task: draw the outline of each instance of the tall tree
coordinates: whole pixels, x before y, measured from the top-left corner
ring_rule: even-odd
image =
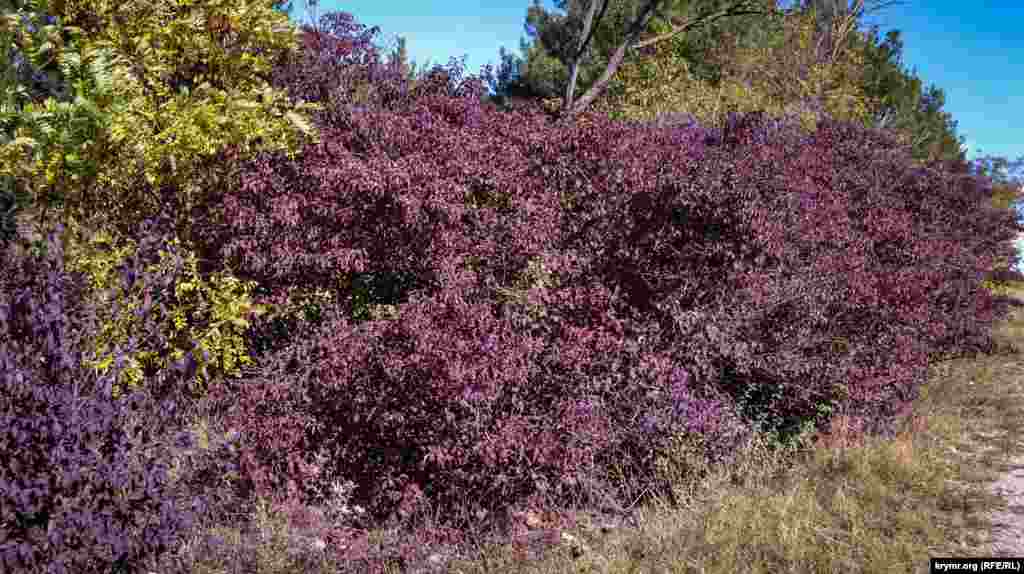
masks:
[[[962,139],[956,135],[957,122],[942,108],[945,102],[944,91],[933,85],[924,88],[923,80],[915,73],[904,68],[901,57],[903,46],[899,30],[890,30],[883,41],[879,39],[877,27],[873,27],[862,46],[866,62],[864,90],[877,105],[872,110],[874,125],[881,128],[890,128],[903,135],[905,141],[912,147],[914,158],[922,162],[934,160],[965,160],[965,153],[962,147]]]
[[[517,83],[533,94],[550,99],[560,96],[561,102],[557,107],[559,116],[571,117],[588,108],[607,88],[619,67],[625,62],[644,57],[642,50],[723,19],[748,15],[764,15],[757,0],[557,0],[556,8],[565,14],[549,12],[536,0],[527,12],[526,33],[536,41],[527,50],[525,65],[519,71]],[[577,98],[577,88],[584,93]]]
[[[850,13],[844,20],[834,22],[832,33],[836,39],[835,49],[823,53],[819,48],[815,15],[797,10],[778,10],[773,0],[765,0],[757,8],[766,15],[755,19],[732,19],[724,21],[730,28],[706,27],[704,37],[714,41],[704,44],[698,53],[687,39],[701,39],[700,33],[674,38],[646,48],[646,55],[621,66],[599,109],[621,119],[650,120],[660,117],[689,117],[707,125],[719,125],[730,111],[765,111],[773,116],[794,115],[810,127],[821,114],[867,122],[865,95],[857,88],[862,64],[855,51],[848,49],[855,15]],[[703,64],[704,73],[694,73],[697,63]]]

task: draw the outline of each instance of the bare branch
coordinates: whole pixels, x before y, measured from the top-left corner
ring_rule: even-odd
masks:
[[[637,17],[631,24],[628,31],[626,40],[618,47],[611,57],[608,66],[594,85],[574,104],[571,97],[571,92],[566,92],[568,97],[564,99],[562,110],[570,116],[580,112],[584,109],[602,92],[621,63],[624,57],[627,48],[637,40],[645,28],[658,0],[648,0]],[[572,66],[573,71],[578,66],[579,55],[573,59]],[[585,49],[586,45],[581,45],[581,52]]]
[[[630,47],[634,49],[642,48],[671,38],[699,24],[708,24],[723,17],[730,16],[753,15],[758,15],[763,14],[763,11],[757,10],[734,10],[740,5],[735,5],[732,7],[714,14],[698,16],[675,27],[669,32],[637,43]]]
[[[594,26],[594,18],[598,0],[592,0],[585,19],[583,32],[576,52],[573,56],[572,62],[570,66],[570,77],[564,98],[564,102],[571,102],[573,98],[575,87],[579,69],[578,65],[587,45],[591,40],[596,26]],[[602,3],[600,14],[596,15],[599,22],[603,17],[606,11],[608,4],[608,0],[600,0]]]

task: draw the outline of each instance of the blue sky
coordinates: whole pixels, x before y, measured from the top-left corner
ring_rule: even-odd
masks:
[[[903,65],[917,72],[926,85],[933,84],[945,91],[945,109],[958,122],[957,135],[963,136],[970,160],[979,154],[1002,156],[1012,160],[1024,155],[1024,35],[1019,31],[1024,18],[1024,3],[1007,0],[976,0],[968,2],[945,0],[901,0],[899,4],[867,14],[864,25],[879,24],[881,37],[890,29],[900,29],[904,44]],[[499,46],[518,54],[526,12],[533,0],[326,0],[315,9],[319,15],[344,10],[354,15],[360,24],[380,26],[379,44],[392,48],[398,34],[406,37],[410,58],[418,63],[446,64],[449,57],[466,55],[467,73],[478,74],[480,66],[490,62],[497,65]],[[312,21],[304,0],[294,0],[292,19],[305,23]],[[553,0],[543,0],[546,8],[553,8]],[[868,7],[878,3],[867,0]]]

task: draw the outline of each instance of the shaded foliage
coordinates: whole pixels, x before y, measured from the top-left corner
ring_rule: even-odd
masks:
[[[88,353],[81,348],[84,336],[97,322],[95,307],[83,304],[82,277],[64,272],[58,227],[44,256],[6,254],[3,259],[5,274],[0,280],[0,436],[0,520],[0,563],[4,572],[134,572],[172,551],[183,533],[229,496],[225,493],[188,491],[169,478],[167,461],[171,453],[191,446],[191,435],[178,432],[184,418],[170,396],[176,387],[193,375],[196,363],[191,355],[169,369],[153,374],[147,389],[115,401],[111,392],[127,355],[141,338],[160,336],[152,317],[166,311],[158,298],[147,296],[147,307],[136,312],[142,321],[134,341],[116,353],[116,368],[102,376],[82,364]],[[145,283],[153,296],[159,293],[162,276],[142,271],[142,257],[153,257],[159,235],[153,233],[141,256],[118,269],[124,284]],[[195,462],[193,472],[223,476],[231,462],[215,449],[203,463]]]

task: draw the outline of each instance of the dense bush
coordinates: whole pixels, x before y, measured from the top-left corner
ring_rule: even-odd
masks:
[[[0,504],[0,562],[3,572],[134,572],[169,551],[215,497],[185,492],[169,479],[166,461],[171,452],[190,447],[191,435],[177,432],[185,418],[168,396],[195,374],[197,363],[190,354],[172,368],[153,373],[146,389],[115,400],[112,393],[130,352],[144,339],[158,336],[157,319],[168,312],[164,303],[155,300],[173,280],[168,273],[143,273],[144,257],[153,257],[160,244],[155,233],[140,247],[139,254],[117,269],[125,289],[140,284],[146,288],[146,307],[135,312],[140,326],[126,347],[115,349],[113,369],[102,375],[83,364],[90,355],[82,343],[97,323],[96,307],[81,304],[85,293],[85,278],[64,270],[59,228],[50,236],[46,256],[5,254],[0,282]],[[223,476],[230,467],[215,448],[204,467],[192,466],[197,471]],[[221,491],[220,500],[230,498]]]
[[[925,167],[912,167],[906,151],[887,133],[831,121],[823,122],[810,137],[801,137],[773,122],[763,124],[755,113],[729,123],[716,159],[706,157],[701,168],[714,166],[750,199],[735,202],[742,207],[739,216],[748,226],[746,255],[733,262],[729,291],[729,323],[743,330],[729,338],[757,342],[745,355],[731,354],[726,373],[735,370],[731,385],[749,417],[776,414],[774,426],[797,428],[799,420],[820,409],[833,413],[841,401],[874,430],[886,430],[892,414],[913,397],[926,371],[926,357],[953,350],[990,347],[989,328],[1008,311],[1005,301],[995,301],[982,287],[982,277],[998,258],[1010,256],[1005,243],[1020,228],[1011,212],[992,208],[990,181],[967,176],[937,162]],[[679,214],[678,207],[654,202],[649,212]],[[612,233],[627,226],[613,220],[604,225]],[[639,263],[653,277],[659,276],[650,264]]]
[[[360,179],[366,182],[336,195],[332,192],[325,196],[312,173],[300,164],[284,164],[266,153],[249,166],[273,180],[272,186],[293,191],[296,198],[301,195],[319,203],[321,195],[326,200],[316,217],[323,225],[310,225],[301,234],[306,236],[286,239],[285,244],[296,240],[310,246],[318,244],[324,247],[316,257],[291,258],[288,248],[250,251],[248,247],[262,244],[269,238],[261,228],[263,218],[270,214],[279,214],[305,203],[294,203],[291,195],[279,203],[274,194],[265,194],[251,186],[259,180],[243,177],[242,193],[228,195],[221,200],[226,223],[203,228],[197,223],[198,235],[220,250],[205,254],[204,259],[224,261],[234,268],[244,268],[248,278],[256,279],[264,293],[269,293],[264,302],[284,303],[283,292],[294,293],[297,287],[315,288],[333,293],[340,312],[323,332],[341,336],[347,334],[336,323],[350,324],[349,330],[354,329],[359,316],[352,288],[370,278],[380,279],[375,287],[391,286],[377,297],[380,304],[404,304],[410,292],[437,293],[442,299],[424,299],[419,307],[402,305],[402,322],[408,310],[410,321],[424,322],[445,333],[441,338],[431,332],[414,335],[425,344],[453,339],[444,326],[452,321],[445,314],[462,315],[468,311],[456,311],[443,303],[443,286],[438,285],[442,270],[449,270],[457,260],[447,261],[448,255],[433,248],[439,222],[448,229],[442,232],[466,247],[458,247],[469,255],[480,276],[488,281],[474,287],[475,295],[468,298],[469,309],[485,315],[473,321],[476,326],[466,334],[469,348],[459,355],[473,356],[473,348],[479,346],[490,332],[496,339],[511,338],[509,344],[501,344],[510,367],[501,369],[511,382],[486,386],[482,391],[492,394],[505,387],[511,394],[515,388],[536,386],[533,366],[539,359],[529,349],[538,345],[549,347],[547,354],[557,354],[550,342],[539,339],[540,333],[521,332],[538,306],[528,301],[518,305],[533,280],[532,270],[544,265],[539,255],[545,251],[545,238],[538,234],[521,232],[536,227],[537,216],[518,215],[507,194],[494,193],[493,188],[500,180],[489,181],[489,171],[527,176],[534,166],[523,165],[520,156],[502,160],[499,154],[489,153],[493,160],[508,168],[504,171],[493,166],[478,174],[481,178],[467,195],[461,185],[448,186],[440,182],[428,186],[440,195],[428,201],[419,212],[406,212],[387,188],[377,189],[390,176],[386,171],[368,170],[359,162],[347,157],[334,157],[336,152],[345,149],[333,144],[329,147],[305,149],[304,155],[318,158],[309,165],[334,165],[335,169],[358,175],[352,183]],[[486,445],[475,444],[487,439],[522,443],[518,422],[514,419],[507,422],[506,438],[489,439],[482,433],[495,426],[484,418],[478,423],[467,424],[484,405],[457,406],[462,387],[470,383],[459,375],[445,384],[458,386],[446,392],[441,386],[423,397],[424,404],[413,421],[410,417],[376,422],[364,420],[367,407],[359,403],[382,400],[380,388],[383,384],[366,385],[364,389],[355,388],[357,381],[332,383],[338,390],[309,388],[309,397],[301,398],[307,393],[306,386],[285,374],[313,369],[318,351],[314,349],[317,337],[307,344],[299,344],[281,357],[294,356],[294,360],[279,358],[279,362],[269,361],[263,378],[275,379],[271,389],[250,381],[239,382],[236,392],[240,395],[238,408],[258,408],[261,414],[249,413],[243,417],[258,416],[267,434],[253,429],[247,441],[264,461],[277,455],[284,457],[292,447],[292,468],[297,469],[309,463],[310,444],[318,443],[322,439],[300,432],[286,433],[290,427],[275,418],[275,411],[286,417],[286,411],[296,406],[283,397],[279,400],[267,400],[268,394],[280,392],[325,410],[315,417],[317,427],[322,420],[333,430],[325,431],[322,440],[330,442],[337,436],[353,436],[352,444],[343,452],[331,452],[333,470],[365,477],[377,476],[380,480],[362,480],[364,498],[377,499],[376,509],[385,514],[395,509],[387,497],[368,490],[374,488],[398,493],[414,481],[399,478],[401,471],[389,457],[365,457],[366,449],[380,444],[408,442],[410,434],[426,433],[427,437],[452,437],[456,440],[449,448],[453,460],[465,459],[456,469],[446,470],[451,463],[439,458],[438,469],[438,485],[462,474],[468,475],[461,482],[462,488],[483,491],[485,499],[493,492],[521,493],[533,490],[532,470],[524,468],[507,477],[487,470],[507,466],[504,458],[486,452]],[[656,405],[659,401],[667,405],[671,370],[667,364],[659,364],[656,357],[648,358],[649,365],[632,367],[636,371],[649,371],[645,376],[658,381],[657,386],[665,390],[663,397],[638,385],[630,391],[639,397],[623,401],[631,404],[629,412],[610,414],[601,411],[616,411],[606,403],[618,403],[619,387],[627,387],[624,374],[601,364],[600,355],[588,351],[588,346],[598,342],[581,342],[580,355],[595,358],[594,374],[605,372],[607,389],[561,389],[572,376],[561,382],[552,379],[522,399],[509,398],[499,401],[494,396],[483,399],[497,409],[492,417],[501,417],[502,402],[524,400],[535,417],[547,418],[552,397],[564,396],[565,406],[562,416],[571,419],[582,416],[573,403],[594,399],[586,432],[576,427],[572,431],[584,444],[573,448],[579,451],[570,457],[561,456],[553,450],[536,454],[546,466],[544,480],[559,488],[561,473],[585,473],[592,464],[580,464],[581,458],[615,459],[609,445],[644,444],[649,451],[657,434],[672,426],[672,412]],[[369,102],[359,111],[341,105],[342,99],[318,120],[320,130],[335,130],[331,139],[344,138],[345,145],[376,156],[383,154],[398,157],[406,146],[409,152],[443,145],[450,150],[452,142],[406,140],[397,143],[398,150],[379,150],[381,120],[392,116],[390,109],[402,110],[403,116],[394,118],[415,131],[422,122],[447,122],[464,116],[467,123],[477,123],[481,131],[489,131],[482,123],[487,117],[480,108],[480,85],[470,81],[458,82],[460,72],[453,67],[444,73],[438,70],[419,83],[407,99],[385,99]],[[403,380],[417,372],[432,372],[455,360],[439,350],[440,355],[431,359],[427,365],[388,366],[386,371]],[[556,194],[541,198],[539,217],[548,218],[557,214],[561,208]],[[553,449],[562,439],[546,430],[547,424],[529,423],[538,435],[537,443],[548,442]],[[675,383],[678,399],[675,407],[679,416],[687,408],[685,374],[679,373],[680,380]],[[386,354],[367,352],[364,368],[372,370],[392,361]],[[444,428],[437,428],[436,413],[454,408],[462,414]],[[445,166],[424,164],[426,172],[410,174],[412,178],[435,177],[445,170]],[[495,298],[508,299],[506,314],[520,308],[522,317],[503,318],[501,311],[494,303]],[[243,213],[252,215],[255,227],[239,236],[237,225]],[[630,422],[641,414],[647,415],[647,439],[638,438],[640,431]],[[455,484],[445,492],[440,492],[432,498],[447,498],[454,502],[463,491]],[[728,450],[729,441],[736,439],[742,429],[737,423],[736,432],[723,434],[721,451]],[[466,215],[453,212],[450,217],[435,220],[435,209],[451,210],[459,207]],[[309,59],[301,63],[314,76],[319,62],[307,53]],[[516,217],[523,220],[510,225],[500,224],[499,213],[503,216]],[[549,122],[537,114],[527,120],[541,128]],[[477,233],[461,238],[458,234],[477,225],[477,218],[481,219]],[[709,398],[693,397],[693,404],[713,404],[713,392]],[[401,93],[401,88],[388,92],[390,84],[383,82],[376,93]],[[410,111],[413,102],[433,102],[433,106]],[[277,228],[274,234],[283,239],[292,227]],[[263,440],[271,440],[275,445],[273,454],[266,452]],[[543,176],[539,173],[532,178],[535,189],[543,183]],[[339,406],[330,395],[350,397]],[[685,428],[687,423],[680,419],[674,423],[677,430]],[[460,149],[451,156],[456,158],[473,151]],[[460,451],[470,453],[475,449],[481,453],[473,456],[460,456]],[[247,397],[257,397],[262,406],[248,402]],[[399,398],[404,384],[396,383],[395,390]],[[650,457],[651,452],[637,452],[637,458]],[[501,142],[502,136],[494,133],[492,142]],[[491,280],[495,277],[508,277],[497,284]],[[621,346],[625,342],[612,340],[606,343]],[[357,369],[353,368],[352,377],[362,377]],[[370,320],[366,325],[382,325],[379,321]],[[408,361],[399,355],[394,360],[403,363]],[[381,333],[381,340],[396,336]],[[486,242],[477,248],[470,247],[482,240]],[[435,110],[438,106],[445,109],[439,116]],[[302,416],[311,416],[304,405]],[[588,445],[592,436],[597,437],[592,447]],[[481,374],[481,383],[491,376]],[[232,238],[246,236],[241,243]],[[312,475],[299,473],[307,481]],[[582,485],[588,482],[582,477],[577,481]],[[621,352],[637,354],[639,349]],[[396,324],[393,329],[409,330]],[[411,218],[417,221],[412,225],[406,224]],[[516,122],[522,119],[510,117],[509,121]],[[416,319],[416,308],[423,317]],[[303,92],[289,89],[293,95]],[[585,423],[575,422],[572,426],[577,427]],[[390,342],[385,349],[396,347]],[[590,473],[599,479],[601,473]],[[392,482],[388,474],[396,474]],[[335,94],[341,90],[333,89],[330,93]],[[392,352],[400,352],[401,345]],[[267,199],[273,204],[262,204]],[[549,233],[557,227],[548,227]],[[475,359],[482,361],[487,355]]]
[[[928,355],[957,347],[986,344],[988,328],[1006,311],[981,286],[984,273],[1018,230],[1008,213],[987,209],[985,181],[936,166],[918,167],[890,135],[825,120],[810,135],[756,114],[733,118],[721,132],[692,125],[662,129],[618,123],[595,113],[556,123],[532,107],[497,113],[481,104],[482,83],[452,67],[407,98],[332,107],[319,119],[322,139],[295,160],[267,153],[245,164],[240,187],[225,194],[218,216],[196,225],[211,259],[225,262],[262,287],[266,301],[285,301],[300,288],[332,293],[335,307],[308,337],[275,349],[255,378],[216,390],[238,402],[228,420],[245,431],[245,473],[262,492],[301,494],[325,472],[356,481],[355,500],[377,519],[409,517],[430,502],[450,519],[459,507],[514,508],[538,497],[595,504],[625,497],[609,480],[619,466],[632,469],[635,488],[656,491],[649,463],[675,434],[705,435],[708,457],[726,458],[754,421],[785,433],[840,412],[880,429],[923,383]],[[381,298],[397,313],[356,322],[350,286],[368,276],[383,277],[393,289]],[[402,92],[382,79],[377,94]]]

